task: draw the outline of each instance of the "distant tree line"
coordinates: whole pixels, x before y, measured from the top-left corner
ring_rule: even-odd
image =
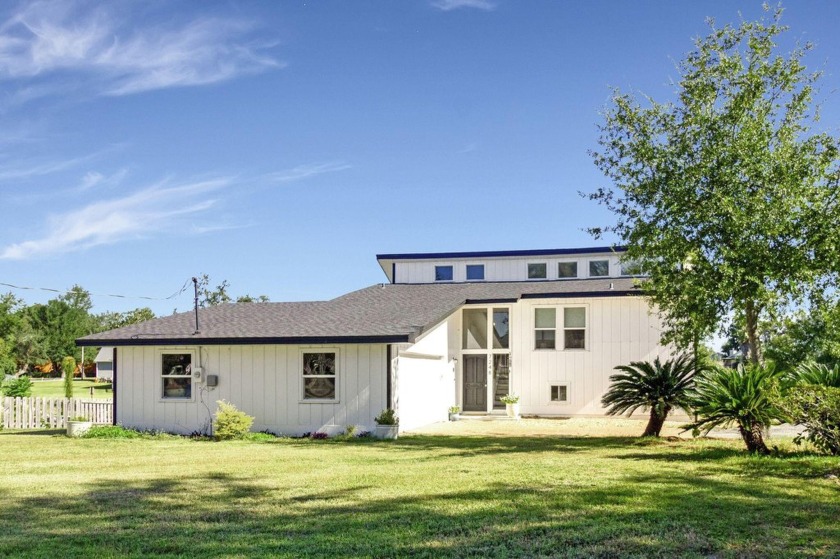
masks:
[[[146,321],[155,318],[154,312],[146,306],[123,312],[108,311],[100,313],[91,312],[93,306],[90,293],[76,284],[68,291],[46,302],[28,305],[12,292],[0,295],[0,379],[6,375],[28,374],[32,375],[45,374],[56,376],[63,375],[62,365],[66,357],[72,357],[83,368],[92,364],[97,352],[89,349],[85,352],[83,364],[81,349],[74,344],[77,338]],[[233,302],[242,303],[268,302],[267,296],[252,297],[246,294],[235,298],[228,294],[229,284],[226,280],[213,289],[208,274],[202,274],[199,279],[199,306],[204,307]]]

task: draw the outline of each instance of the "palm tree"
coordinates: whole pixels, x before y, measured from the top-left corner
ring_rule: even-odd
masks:
[[[694,390],[695,410],[699,419],[688,428],[700,429],[706,433],[716,427],[726,427],[736,424],[749,452],[765,454],[770,452],[763,440],[763,430],[769,427],[773,421],[785,421],[785,416],[775,403],[774,395],[781,375],[776,371],[774,366],[757,364],[735,369],[716,367],[697,377]]]
[[[674,408],[680,408],[690,414],[691,399],[689,393],[696,370],[692,359],[687,354],[662,363],[658,357],[652,362],[633,362],[629,365],[623,365],[614,368],[622,372],[610,376],[611,386],[602,399],[602,405],[607,407],[607,415],[615,415],[625,413],[629,416],[639,408],[651,410],[649,420],[642,437],[651,436],[658,437],[669,412]]]

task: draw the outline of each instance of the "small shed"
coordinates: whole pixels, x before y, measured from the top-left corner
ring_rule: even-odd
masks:
[[[95,358],[96,370],[96,378],[106,379],[112,381],[113,379],[113,359],[114,347],[102,347]]]

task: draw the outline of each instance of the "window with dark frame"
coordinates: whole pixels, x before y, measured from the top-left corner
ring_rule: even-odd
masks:
[[[466,265],[466,278],[468,281],[485,280],[485,272],[484,265]]]
[[[546,263],[529,263],[527,267],[528,279],[547,279],[547,267]]]
[[[578,262],[559,262],[558,265],[558,278],[578,278]]]
[[[304,352],[303,357],[302,371],[303,377],[303,400],[336,400],[336,352]]]
[[[449,265],[450,266],[435,266],[435,281],[453,281],[453,266]]]

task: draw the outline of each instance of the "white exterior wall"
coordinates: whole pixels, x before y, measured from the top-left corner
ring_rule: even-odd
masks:
[[[560,299],[524,299],[512,305],[487,305],[488,308],[507,307],[511,309],[511,391],[521,396],[521,413],[528,415],[555,416],[604,415],[600,400],[609,387],[609,376],[615,373],[614,367],[634,361],[652,360],[656,357],[669,358],[671,349],[659,345],[661,326],[658,316],[650,313],[647,301],[642,296]],[[562,308],[568,306],[587,307],[586,350],[534,349],[534,308],[557,307],[557,347],[562,347]],[[550,388],[551,384],[564,384],[568,386],[569,402],[564,404],[550,402]],[[457,319],[456,333],[450,346],[450,353],[460,352],[461,324]],[[459,360],[457,375],[457,402],[462,405],[462,373]],[[473,305],[468,308],[477,308],[483,305]]]
[[[255,418],[252,431],[269,430],[276,433],[291,434],[319,431],[335,434],[344,431],[351,424],[370,431],[375,425],[373,418],[386,408],[386,346],[382,344],[339,344],[330,346],[310,345],[245,345],[162,347],[119,347],[117,353],[116,413],[118,422],[128,427],[186,433],[204,429],[210,417],[201,397],[214,415],[217,400],[227,400]],[[219,375],[218,386],[202,394],[199,383],[194,380],[192,401],[180,401],[161,398],[161,350],[195,350],[205,374]],[[302,351],[337,351],[338,399],[334,402],[305,402],[302,398]]]
[[[396,283],[435,283],[435,267],[453,265],[453,282],[466,282],[466,265],[481,264],[485,265],[485,277],[483,281],[528,281],[527,271],[528,263],[547,263],[547,280],[558,280],[558,262],[578,262],[578,279],[589,278],[589,260],[610,260],[610,277],[621,277],[620,257],[615,254],[591,254],[593,255],[515,257],[464,259],[418,260],[399,261],[395,262]]]
[[[395,376],[395,407],[400,420],[400,431],[408,430],[433,423],[447,420],[449,407],[455,405],[455,375],[456,361],[450,357],[449,344],[450,326],[447,320],[423,335],[415,344],[400,346],[393,368]]]

